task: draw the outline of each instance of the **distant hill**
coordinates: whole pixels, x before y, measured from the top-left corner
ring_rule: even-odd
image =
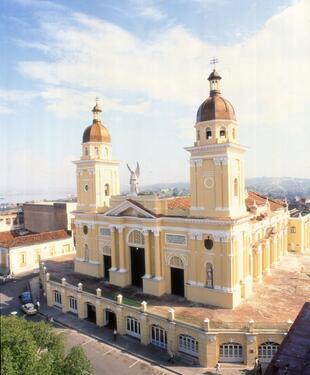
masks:
[[[291,199],[297,196],[301,197],[310,196],[310,179],[306,179],[286,177],[281,178],[267,177],[258,177],[256,178],[252,178],[246,179],[246,189],[252,191],[256,191],[262,194],[270,196],[270,197],[285,198]],[[181,192],[189,192],[189,183],[185,182],[179,182],[175,183],[160,183],[152,185],[145,186],[141,186],[141,191],[148,191],[159,192],[164,189],[176,189]]]
[[[268,195],[272,197],[293,198],[297,196],[301,197],[310,196],[310,179],[306,179],[286,177],[281,178],[265,177],[261,177],[257,178],[246,179],[246,186],[248,190],[254,190],[262,194]]]

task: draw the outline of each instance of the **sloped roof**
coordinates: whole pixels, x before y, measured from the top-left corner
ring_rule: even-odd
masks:
[[[176,197],[168,200],[167,205],[168,205],[168,209],[183,209],[185,210],[190,208],[190,196],[184,196],[180,197]]]
[[[250,191],[249,190],[248,195],[248,196],[245,201],[246,205],[248,209],[252,206],[253,206],[255,200],[256,205],[259,206],[265,205],[268,198],[268,200],[270,205],[270,209],[273,211],[284,208],[286,204],[282,201],[277,199],[278,200],[271,199],[256,192]]]
[[[69,238],[70,236],[67,231],[63,230],[52,231],[39,233],[33,233],[21,235],[16,231],[2,232],[0,234],[0,246],[6,248],[11,248],[15,247],[28,246],[61,239]]]

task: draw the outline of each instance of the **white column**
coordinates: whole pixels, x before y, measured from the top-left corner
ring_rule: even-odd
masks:
[[[116,260],[116,235],[115,228],[113,227],[110,228],[111,236],[111,269],[109,270],[114,271],[117,269]]]
[[[149,231],[148,230],[144,230],[143,232],[144,236],[144,242],[145,246],[144,250],[145,254],[145,273],[144,277],[146,278],[150,278],[151,276],[151,265],[150,250],[150,246]]]
[[[119,271],[122,272],[126,271],[125,255],[125,251],[124,236],[123,227],[118,227],[119,239]]]
[[[155,252],[154,256],[155,260],[155,278],[156,280],[160,280],[162,279],[161,274],[161,266],[160,261],[161,263],[160,256],[160,232],[157,228],[157,230],[154,230],[155,248],[154,250]]]

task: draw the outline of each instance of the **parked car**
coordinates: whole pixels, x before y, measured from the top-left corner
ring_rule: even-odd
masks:
[[[20,300],[23,305],[28,303],[32,303],[32,295],[30,291],[25,291],[27,292],[23,292],[19,297]]]
[[[13,279],[11,275],[0,275],[0,284],[4,284],[9,281]]]
[[[27,315],[32,316],[30,315],[34,315],[36,314],[38,310],[37,309],[33,303],[28,303],[23,305],[22,306],[22,311]]]

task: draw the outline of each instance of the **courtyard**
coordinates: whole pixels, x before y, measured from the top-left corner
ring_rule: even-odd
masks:
[[[243,300],[242,304],[232,310],[194,303],[173,295],[166,294],[159,298],[145,294],[139,289],[134,287],[118,288],[99,279],[74,272],[74,263],[72,257],[64,257],[57,260],[44,262],[51,280],[58,281],[65,276],[67,283],[77,286],[79,282],[83,282],[83,290],[95,294],[98,287],[102,290],[102,296],[115,300],[118,294],[123,294],[123,303],[135,307],[139,307],[142,301],[146,301],[148,305],[148,312],[167,317],[169,309],[174,308],[176,320],[183,321],[193,325],[201,327],[205,318],[210,319],[210,328],[232,328],[246,325],[250,320],[254,320],[257,328],[261,325],[266,328],[281,324],[285,325],[289,319],[293,321],[310,294],[310,250],[302,255],[291,253],[283,257],[276,268],[271,270],[270,275],[264,275],[263,283],[254,283],[253,292],[250,297]]]

